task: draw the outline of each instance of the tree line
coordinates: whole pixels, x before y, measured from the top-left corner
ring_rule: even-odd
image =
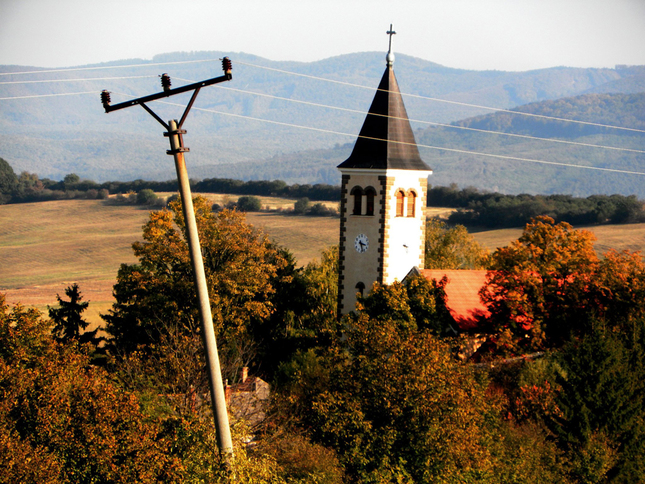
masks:
[[[557,221],[564,221],[576,225],[636,223],[645,221],[645,209],[644,202],[633,195],[628,196],[618,195],[594,195],[584,198],[567,195],[508,195],[497,193],[483,192],[471,187],[460,189],[454,184],[447,187],[430,187],[428,191],[428,206],[451,207],[460,209],[451,215],[448,220],[452,224],[460,224],[471,227],[500,228],[521,227],[535,217],[545,214]]]
[[[138,193],[142,190],[151,190],[155,192],[177,192],[177,180],[161,181],[150,181],[138,179],[131,181],[112,181],[101,183],[83,179],[73,173],[66,175],[63,180],[57,181],[46,178],[40,179],[37,174],[25,172],[16,175],[12,167],[4,159],[0,158],[0,204],[78,198],[106,198],[110,194],[119,194]],[[196,193],[215,193],[293,198],[297,199],[304,198],[314,201],[338,201],[340,197],[340,187],[326,184],[297,184],[289,185],[281,180],[268,181],[262,180],[245,181],[221,178],[209,178],[201,180],[190,180],[191,190]]]
[[[576,225],[616,224],[645,222],[645,204],[634,195],[593,195],[585,198],[566,195],[533,195],[527,194],[511,195],[481,191],[473,187],[459,188],[454,183],[446,187],[429,185],[427,205],[435,207],[449,207],[459,209],[447,219],[453,226],[458,224],[470,227],[499,228],[521,227],[537,216],[544,215]],[[9,164],[0,157],[0,203],[25,202],[43,200],[78,198],[106,199],[110,194],[130,194],[134,204],[137,195],[144,190],[146,195],[138,198],[149,198],[149,192],[175,192],[177,188],[176,181],[148,181],[144,180],[104,182],[100,184],[90,180],[82,180],[77,174],[69,174],[61,181],[41,179],[35,174],[23,172],[17,177]],[[191,190],[196,193],[213,193],[236,194],[244,196],[271,196],[316,201],[340,201],[340,187],[326,184],[300,184],[288,185],[283,180],[264,181],[246,181],[230,179],[209,178],[199,181],[191,180]]]

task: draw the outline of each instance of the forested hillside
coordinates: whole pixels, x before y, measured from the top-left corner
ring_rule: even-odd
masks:
[[[164,154],[168,143],[162,136],[162,128],[143,110],[138,107],[105,115],[99,101],[99,91],[109,89],[114,103],[160,90],[158,76],[168,71],[174,86],[221,75],[219,58],[228,54],[233,62],[233,81],[203,90],[186,123],[189,172],[192,177],[209,177],[283,179],[288,182],[338,183],[335,167],[347,154],[359,130],[385,65],[383,53],[357,53],[310,63],[276,62],[241,53],[196,52],[163,54],[149,60],[133,59],[82,68],[87,70],[56,71],[22,66],[1,66],[0,72],[36,72],[2,77],[6,82],[0,86],[1,119],[0,156],[9,161],[17,172],[25,170],[58,180],[69,172],[99,181],[144,178],[162,180],[173,178],[172,161]],[[447,123],[485,113],[483,109],[459,104],[440,102],[436,99],[504,108],[592,92],[641,92],[645,75],[640,67],[609,69],[552,68],[526,72],[474,71],[454,69],[398,53],[395,68],[402,92],[434,99],[404,96],[410,118],[428,122]],[[501,191],[542,191],[506,180],[516,180],[515,172],[501,178],[495,167],[508,165],[495,160],[470,162],[484,167],[475,179],[453,178],[465,161],[440,152],[424,150],[423,155],[434,169],[439,183],[482,184],[481,188],[493,188],[491,178],[497,180]],[[450,135],[439,129],[421,133],[418,141],[430,144],[445,136],[450,146],[470,143],[462,134]],[[154,107],[163,119],[180,118],[183,107],[154,103]],[[576,178],[577,174],[550,172],[550,178]],[[414,129],[425,129],[427,124],[413,123]],[[180,96],[171,101],[186,104]],[[316,130],[296,128],[291,125],[310,127]],[[343,111],[323,106],[341,107]]]
[[[598,194],[616,194],[645,196],[644,176],[640,175],[598,171],[557,165],[568,164],[640,172],[645,164],[645,154],[641,153],[506,136],[461,129],[468,128],[590,144],[645,151],[645,133],[569,123],[503,112],[470,118],[453,123],[456,127],[428,127],[415,133],[422,157],[435,170],[429,180],[432,185],[447,186],[451,184],[510,194],[566,194],[582,197]],[[637,130],[645,130],[645,93],[632,94],[591,94],[534,103],[518,107],[517,111],[615,126],[628,126]],[[260,162],[238,164],[234,168],[235,176],[245,179],[263,174],[269,178],[280,177],[282,173],[294,176],[299,170],[308,177],[327,173],[349,156],[352,144],[336,147],[332,150],[284,155]],[[514,160],[509,160],[427,148],[423,146],[448,148],[454,150],[493,154],[542,161],[556,165]],[[201,175],[223,176],[229,168],[225,166],[214,166],[197,170]],[[338,183],[339,175],[335,172],[335,179],[321,179],[327,183]]]

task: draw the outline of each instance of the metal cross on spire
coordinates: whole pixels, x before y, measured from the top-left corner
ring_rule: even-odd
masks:
[[[392,24],[390,24],[390,28],[386,33],[388,36],[389,34],[389,47],[388,52],[391,52],[392,36],[396,34],[396,33],[392,28]]]
[[[394,61],[394,55],[392,52],[391,46],[392,42],[392,36],[396,34],[396,33],[397,32],[393,31],[392,24],[390,24],[390,29],[385,33],[390,36],[389,37],[389,47],[388,52],[386,58],[388,67],[392,65]]]

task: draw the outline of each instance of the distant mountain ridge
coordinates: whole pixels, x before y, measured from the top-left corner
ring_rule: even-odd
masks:
[[[233,80],[225,85],[203,89],[185,125],[190,176],[197,178],[221,176],[247,178],[281,178],[290,183],[334,183],[338,177],[334,167],[348,155],[385,66],[384,53],[356,53],[309,63],[272,61],[251,55],[216,52],[164,53],[149,61],[136,59],[100,65],[111,69],[73,72],[56,72],[19,76],[3,76],[3,81],[55,79],[62,82],[0,85],[0,97],[22,97],[15,100],[0,100],[0,156],[9,161],[16,171],[26,170],[58,180],[71,171],[93,180],[166,179],[173,177],[172,160],[164,154],[168,143],[162,135],[163,128],[138,106],[104,115],[98,93],[103,89],[111,90],[114,103],[160,90],[157,76],[166,71],[177,85],[221,75],[219,59],[226,54],[233,60]],[[645,90],[645,66],[619,66],[615,69],[586,69],[561,67],[524,72],[474,71],[456,69],[397,53],[395,69],[410,119],[445,123],[474,118],[489,111],[467,106],[411,97],[406,94],[506,109],[525,104],[596,93],[619,93],[628,95]],[[550,191],[552,185],[523,187],[514,173],[508,183],[495,172],[496,160],[476,160],[427,150],[422,155],[436,171],[432,179],[510,191]],[[455,133],[413,122],[418,142],[430,145],[439,141],[451,143],[447,146],[475,145],[475,152],[494,144],[488,136],[479,142],[472,134]],[[165,119],[179,118],[183,108],[156,103],[151,106]],[[487,167],[469,181],[470,168],[461,173],[462,163]],[[538,147],[514,143],[512,150],[528,149],[532,158],[541,158]],[[68,92],[92,92],[86,95],[32,98],[25,97]],[[36,70],[19,66],[0,66],[0,72]],[[313,104],[335,106],[358,112],[330,110]],[[154,65],[171,62],[189,62],[211,58],[212,62]],[[618,117],[609,104],[603,109],[612,119]],[[311,104],[289,103],[278,98],[304,101]],[[293,128],[285,125],[307,126],[320,131]],[[188,100],[170,98],[170,102],[184,103]],[[239,91],[249,91],[275,97],[254,95]],[[338,83],[320,81],[317,77],[333,80]],[[250,117],[274,122],[259,122]]]
[[[471,186],[485,190],[513,194],[523,193],[540,194],[568,194],[584,197],[594,194],[635,194],[645,199],[645,177],[631,174],[623,174],[484,157],[424,148],[425,145],[475,152],[491,153],[558,163],[645,172],[645,154],[571,145],[538,140],[502,136],[442,127],[432,127],[415,132],[422,157],[434,170],[429,183],[445,186],[455,183],[462,187]],[[471,118],[453,123],[457,127],[463,127],[584,143],[645,151],[645,134],[595,126],[574,124],[499,112]],[[338,171],[334,168],[348,157],[352,148],[352,142],[327,150],[308,151],[278,156],[265,160],[238,164],[230,168],[226,165],[197,167],[198,176],[223,177],[232,170],[232,177],[244,179],[265,179],[286,178],[292,183],[338,183]],[[517,111],[562,118],[577,119],[645,130],[645,93],[635,94],[592,94],[534,103],[519,107]]]

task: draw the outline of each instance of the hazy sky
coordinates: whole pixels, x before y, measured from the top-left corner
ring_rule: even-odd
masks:
[[[393,51],[418,57],[452,67],[474,69],[524,70],[562,65],[580,67],[612,67],[616,64],[645,64],[645,0],[258,0],[172,0],[0,0],[0,63],[50,67],[71,66],[130,58],[148,58],[164,52],[215,50],[233,53],[245,52],[276,60],[310,61],[352,52],[388,50],[386,32],[391,22],[397,34],[393,42]]]

